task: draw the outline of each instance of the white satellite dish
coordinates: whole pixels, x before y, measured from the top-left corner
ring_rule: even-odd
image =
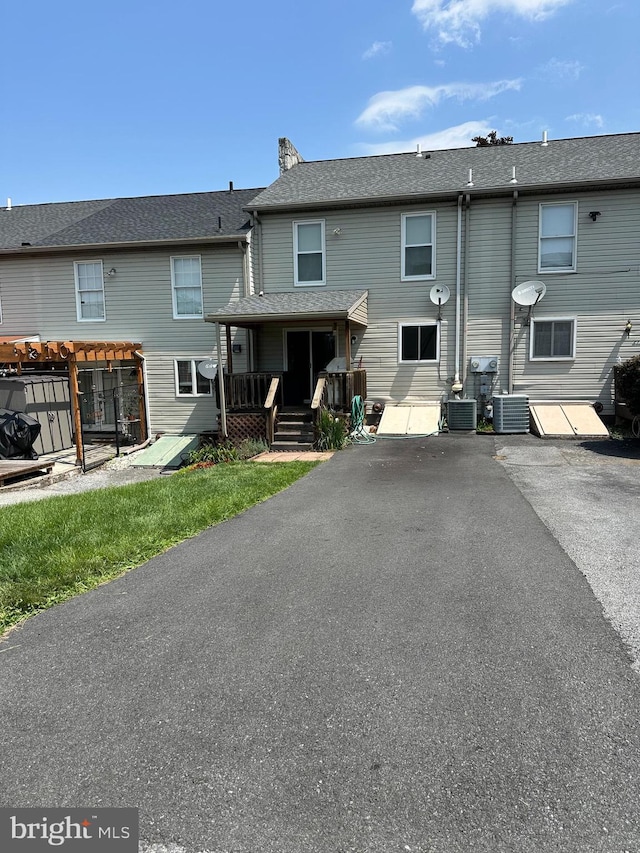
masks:
[[[206,360],[199,363],[197,369],[200,374],[205,378],[210,380],[215,378],[217,373],[217,368],[218,366],[216,362],[210,360]]]
[[[434,285],[430,291],[430,300],[437,305],[443,305],[450,299],[450,290],[448,286],[444,285]]]
[[[518,305],[525,306],[533,306],[544,297],[546,290],[546,285],[540,281],[525,281],[515,287],[512,291],[511,297]]]

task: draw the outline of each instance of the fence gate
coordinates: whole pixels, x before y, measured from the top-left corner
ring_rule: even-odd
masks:
[[[80,374],[79,380],[83,459],[83,472],[96,467],[115,452],[118,457],[122,447],[139,444],[145,431],[141,418],[144,412],[144,402],[137,383],[127,384],[112,383],[112,387],[106,387],[104,382],[89,382],[93,377]]]

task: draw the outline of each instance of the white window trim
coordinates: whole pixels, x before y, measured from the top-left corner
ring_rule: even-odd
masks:
[[[200,356],[192,357],[186,356],[180,357],[174,359],[174,370],[175,396],[178,398],[186,398],[209,397],[213,397],[213,380],[208,380],[210,389],[207,393],[191,393],[187,394],[179,392],[178,362],[191,362],[191,383],[192,389],[197,387],[197,362],[210,360],[211,356]]]
[[[81,261],[74,261],[74,275],[75,285],[76,303],[77,321],[83,323],[106,322],[106,299],[104,281],[104,272],[102,259],[88,259]],[[78,268],[80,264],[99,264],[102,278],[102,291],[103,317],[99,318],[86,318],[82,316],[81,301],[81,292],[79,286],[79,281]]]
[[[577,334],[577,316],[551,316],[553,317],[542,316],[538,317],[532,317],[529,329],[529,360],[535,362],[553,362],[562,361],[567,362],[576,360]],[[534,348],[534,327],[536,322],[540,323],[551,322],[573,322],[572,349],[572,354],[568,356],[534,356],[533,352]]]
[[[299,287],[326,286],[326,243],[325,239],[326,223],[325,219],[315,219],[313,220],[296,220],[292,222],[293,230],[294,260],[294,286]],[[322,266],[323,276],[321,280],[315,281],[300,281],[298,269],[298,225],[313,225],[318,223],[321,227],[321,244]]]
[[[398,323],[397,346],[397,356],[399,364],[416,365],[432,365],[440,363],[441,333],[441,322],[436,319],[423,319],[402,321]],[[436,358],[422,360],[418,359],[402,360],[402,329],[406,327],[415,327],[418,326],[436,326]]]
[[[538,228],[538,274],[570,274],[577,272],[577,248],[578,242],[577,238],[578,222],[578,201],[563,201],[565,202],[539,203]],[[542,258],[541,248],[543,239],[553,239],[551,238],[542,238],[542,209],[554,206],[573,206],[574,210],[574,231],[573,235],[557,235],[566,238],[571,237],[573,240],[573,262],[572,267],[549,268],[549,267],[542,268],[541,264]]]
[[[204,300],[202,276],[202,257],[198,254],[171,256],[170,261],[172,299],[173,319],[178,320],[203,319],[204,315]],[[177,307],[176,290],[181,288],[176,288],[175,277],[174,260],[178,260],[193,259],[198,259],[200,268],[200,288],[202,309],[200,313],[194,314],[178,314]]]
[[[418,211],[401,214],[401,281],[414,281],[431,280],[436,278],[436,211]],[[416,216],[430,216],[431,220],[431,235],[432,239],[431,243],[419,244],[409,244],[409,246],[417,245],[421,245],[425,246],[430,245],[432,249],[432,272],[428,275],[412,276],[405,273],[406,263],[406,220]]]

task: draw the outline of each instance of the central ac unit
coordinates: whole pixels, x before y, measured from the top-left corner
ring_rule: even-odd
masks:
[[[499,395],[492,398],[493,411],[493,425],[495,433],[528,433],[530,420],[528,400],[528,396],[510,395]]]
[[[477,401],[473,399],[454,400],[448,400],[447,407],[447,419],[449,430],[475,430],[477,426]]]

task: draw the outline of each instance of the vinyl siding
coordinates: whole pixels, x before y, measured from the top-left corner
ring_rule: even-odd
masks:
[[[213,397],[179,398],[175,395],[174,358],[216,358],[215,327],[201,319],[173,320],[170,257],[201,255],[204,315],[243,295],[242,253],[236,248],[209,248],[177,247],[169,249],[102,254],[94,252],[63,256],[0,259],[0,282],[3,311],[2,335],[36,333],[43,339],[82,340],[127,340],[141,343],[146,363],[151,432],[198,432],[215,428],[217,412]],[[118,271],[111,277],[105,276],[106,322],[78,322],[76,316],[74,260],[102,260],[105,272],[113,267]],[[234,370],[244,370],[246,365],[246,334],[238,329],[232,340],[242,344],[242,353],[234,356]]]
[[[439,364],[398,364],[398,326],[400,322],[431,323],[437,321],[437,306],[430,301],[429,294],[434,284],[446,284],[455,293],[457,207],[451,203],[444,205],[399,206],[336,212],[319,216],[262,216],[264,292],[301,291],[294,284],[292,222],[324,218],[326,231],[326,289],[353,290],[368,289],[368,326],[364,334],[355,329],[358,340],[352,351],[352,359],[367,370],[368,395],[370,399],[391,400],[440,399],[446,390],[448,377],[453,376],[455,339],[452,333],[455,315],[455,300],[451,299],[442,309],[441,359]],[[420,211],[436,211],[436,279],[401,282],[401,214]],[[263,365],[265,369],[281,369],[281,365],[282,339],[274,340],[276,332],[263,330]],[[338,340],[342,349],[342,333],[339,329]],[[333,233],[339,227],[339,236]]]

